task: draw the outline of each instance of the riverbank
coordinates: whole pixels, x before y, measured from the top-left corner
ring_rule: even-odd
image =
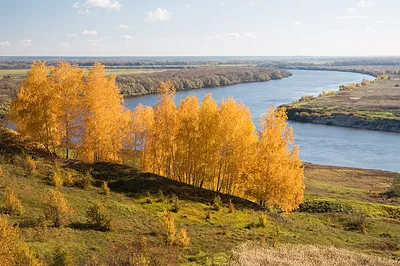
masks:
[[[287,108],[288,119],[294,121],[345,127],[394,132],[400,132],[400,76],[392,75],[389,79],[378,79],[370,84],[359,85],[342,86],[340,90],[336,91],[321,93],[319,97],[303,97],[298,101],[283,105]]]

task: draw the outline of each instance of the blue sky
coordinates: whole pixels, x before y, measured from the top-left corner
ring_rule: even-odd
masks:
[[[34,55],[93,56],[174,56],[185,55],[268,56],[297,55],[328,56],[399,55],[400,48],[400,0],[230,0],[0,0],[0,55]]]

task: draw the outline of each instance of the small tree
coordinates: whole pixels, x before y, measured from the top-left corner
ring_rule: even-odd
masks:
[[[176,239],[176,229],[174,221],[174,218],[171,213],[170,213],[165,210],[164,211],[164,215],[163,219],[165,228],[166,229],[167,239],[169,244],[172,245],[175,243]]]
[[[7,190],[5,194],[5,200],[4,198],[5,204],[5,210],[6,214],[13,215],[20,215],[24,213],[24,209],[22,204],[20,200],[16,197],[13,191],[9,190]]]
[[[50,190],[42,199],[43,209],[46,220],[48,220],[52,222],[52,223],[55,227],[59,227],[64,223],[67,218],[69,213],[71,211],[69,206],[62,193],[58,191]]]
[[[37,167],[36,161],[34,160],[32,156],[28,155],[26,155],[25,158],[25,162],[26,162],[25,166],[25,170],[28,171],[29,174],[31,174],[35,172]]]
[[[52,261],[50,265],[53,266],[74,266],[75,264],[75,263],[72,256],[67,250],[60,247],[58,247],[54,250],[53,254]]]
[[[107,196],[111,195],[110,194],[110,187],[109,189],[108,184],[107,182],[103,182],[102,187],[102,193]]]
[[[96,230],[105,231],[110,231],[112,227],[112,220],[107,210],[103,205],[98,202],[95,202],[93,206],[88,209],[86,214],[87,216],[88,223]]]
[[[213,210],[217,211],[221,210],[222,206],[222,201],[219,195],[215,196],[213,200],[212,205]]]
[[[178,233],[178,238],[181,243],[185,246],[188,246],[190,243],[190,238],[187,234],[186,228],[182,227],[180,230],[179,235]]]

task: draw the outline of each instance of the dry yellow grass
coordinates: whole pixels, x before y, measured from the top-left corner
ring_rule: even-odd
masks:
[[[270,266],[344,266],[374,266],[378,265],[383,266],[396,266],[400,265],[400,261],[391,260],[338,248],[321,246],[305,245],[281,244],[276,247],[277,248],[263,246],[259,244],[250,242],[242,245],[233,250],[233,254],[229,264],[231,266],[251,266],[255,265]]]

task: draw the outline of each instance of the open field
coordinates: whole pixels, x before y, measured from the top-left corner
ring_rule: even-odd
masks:
[[[319,123],[340,126],[344,126],[364,128],[400,132],[400,76],[392,75],[390,79],[385,79],[377,80],[372,84],[347,90],[339,91],[333,95],[321,96],[311,100],[300,101],[285,105],[288,110],[289,119],[298,121]]]
[[[105,71],[106,75],[114,74],[115,76],[122,75],[135,74],[150,73],[164,71],[161,69],[143,69],[123,68],[111,67],[109,68],[105,68]],[[0,77],[7,76],[5,75],[10,75],[14,78],[17,79],[21,79],[25,78],[29,69],[0,69]]]
[[[266,213],[257,204],[238,198],[219,194],[225,205],[218,211],[213,208],[211,201],[218,193],[194,187],[152,174],[141,172],[128,166],[105,163],[87,164],[76,161],[55,159],[46,155],[37,146],[25,142],[8,130],[2,128],[0,134],[0,168],[0,207],[4,203],[3,199],[6,189],[13,190],[21,200],[25,210],[24,215],[7,217],[15,224],[19,224],[23,238],[44,260],[51,261],[51,254],[60,244],[71,253],[77,264],[81,265],[90,259],[107,263],[128,251],[137,252],[162,265],[226,265],[231,255],[230,250],[247,241],[263,242],[267,245],[284,243],[332,246],[400,260],[400,205],[398,197],[390,197],[385,192],[391,190],[394,180],[399,177],[399,173],[308,164],[305,165],[306,201],[299,210],[286,214],[274,211]],[[43,216],[41,200],[50,188],[62,191],[73,211],[64,227],[58,228],[38,224],[39,218]],[[185,227],[191,240],[188,246],[177,244],[170,246],[166,244],[166,230],[163,224],[163,211],[176,208],[172,195],[179,196],[178,212],[171,212],[177,229]],[[95,201],[99,201],[106,206],[113,220],[113,229],[109,232],[94,231],[87,224],[85,212]],[[56,160],[65,176],[70,175],[77,180],[89,169],[94,179],[93,186],[85,190],[74,185],[55,188],[50,178],[55,170]],[[100,186],[103,180],[108,182],[112,192],[109,196],[104,195]],[[35,169],[28,167],[26,154],[31,154],[35,162]],[[236,208],[228,206],[229,198]]]

